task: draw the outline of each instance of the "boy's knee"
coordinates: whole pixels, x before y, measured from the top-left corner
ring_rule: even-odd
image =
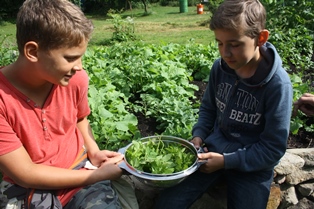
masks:
[[[102,209],[119,209],[121,208],[120,204],[118,200],[118,197],[112,187],[110,181],[102,181],[88,186],[83,188],[79,191],[74,196],[71,200],[66,206],[65,209],[75,208],[79,208]]]

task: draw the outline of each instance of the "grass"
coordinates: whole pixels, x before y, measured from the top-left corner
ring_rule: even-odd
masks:
[[[0,45],[1,47],[12,46],[12,45],[15,46],[16,38],[15,40],[16,27],[14,22],[12,21],[8,22],[1,22],[0,25]],[[2,45],[1,43],[3,39],[3,41]]]
[[[134,19],[135,34],[137,38],[146,43],[156,44],[173,42],[171,43],[185,44],[189,39],[194,39],[196,43],[201,43],[206,44],[213,40],[213,33],[209,30],[208,23],[211,14],[208,11],[201,15],[197,14],[196,7],[189,7],[187,13],[180,13],[179,8],[177,7],[163,7],[158,6],[149,8],[149,15],[144,15],[144,9],[134,9],[131,11],[126,11],[120,14],[123,18],[130,17]],[[91,41],[91,45],[96,45],[106,39],[111,38],[113,31],[113,24],[109,21],[104,21],[104,18],[98,18],[94,16],[89,16],[93,21],[96,29],[93,37]]]
[[[153,6],[148,9],[149,14],[144,16],[144,9],[135,9],[126,11],[121,13],[122,18],[124,19],[129,16],[133,18],[134,22],[134,33],[137,38],[137,41],[141,41],[145,43],[153,44],[174,43],[183,44],[192,39],[197,43],[207,44],[214,39],[212,31],[209,30],[208,23],[211,13],[205,10],[204,14],[197,14],[196,7],[189,7],[187,12],[181,14],[178,7],[169,7]],[[91,45],[101,45],[111,39],[114,31],[113,23],[105,16],[87,14],[87,17],[93,21],[95,28],[90,44]],[[0,44],[3,37],[7,35],[4,44],[15,44],[15,26],[13,22],[4,22],[0,27]]]

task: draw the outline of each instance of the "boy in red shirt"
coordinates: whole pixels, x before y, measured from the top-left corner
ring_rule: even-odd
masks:
[[[9,204],[14,205],[24,204],[24,200],[31,194],[38,195],[50,194],[51,202],[56,201],[55,205],[61,205],[66,208],[87,208],[87,205],[97,205],[92,208],[122,208],[117,195],[111,185],[111,180],[120,179],[122,171],[117,164],[124,158],[120,153],[104,150],[100,150],[95,141],[87,117],[90,112],[88,104],[88,76],[82,68],[81,59],[86,50],[93,28],[91,21],[87,19],[79,8],[67,0],[26,0],[20,9],[17,18],[17,41],[19,53],[18,59],[12,64],[0,69],[0,169],[3,173],[4,178],[1,187],[10,200]],[[86,155],[92,164],[99,168],[94,170],[83,169]],[[16,195],[21,192],[22,202]],[[40,205],[34,205],[34,209]]]

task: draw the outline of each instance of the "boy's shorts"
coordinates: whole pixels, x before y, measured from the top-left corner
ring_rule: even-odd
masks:
[[[87,209],[138,209],[138,205],[136,197],[133,189],[129,183],[124,180],[125,179],[120,178],[119,180],[113,181],[105,180],[83,188],[76,193],[65,207],[63,208],[66,209],[80,208]]]
[[[133,188],[131,184],[123,178],[113,181],[109,181],[109,180],[96,183],[92,185],[86,187],[77,192],[74,196],[66,206],[64,206],[64,209],[72,209],[76,208],[87,209],[99,209],[97,208],[106,209],[138,209],[139,207],[135,193]],[[8,183],[10,182],[3,181],[0,184],[0,209],[9,208],[21,209],[24,208],[24,200],[18,200],[15,198],[8,200],[5,195],[1,194],[13,184]]]
[[[111,185],[111,182],[108,180],[104,181],[102,181],[88,186],[83,188],[76,193],[69,202],[64,207],[64,209],[82,208],[87,209],[120,209],[122,208],[119,201],[118,202],[118,197]]]

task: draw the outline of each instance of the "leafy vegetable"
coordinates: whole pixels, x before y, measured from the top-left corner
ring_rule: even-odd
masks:
[[[163,141],[160,139],[157,140],[151,139],[147,141],[137,141],[133,140],[132,145],[127,149],[126,154],[126,159],[131,166],[138,170],[149,173],[156,174],[170,174],[182,171],[190,167],[194,163],[196,156],[184,146],[178,143],[174,142]]]

